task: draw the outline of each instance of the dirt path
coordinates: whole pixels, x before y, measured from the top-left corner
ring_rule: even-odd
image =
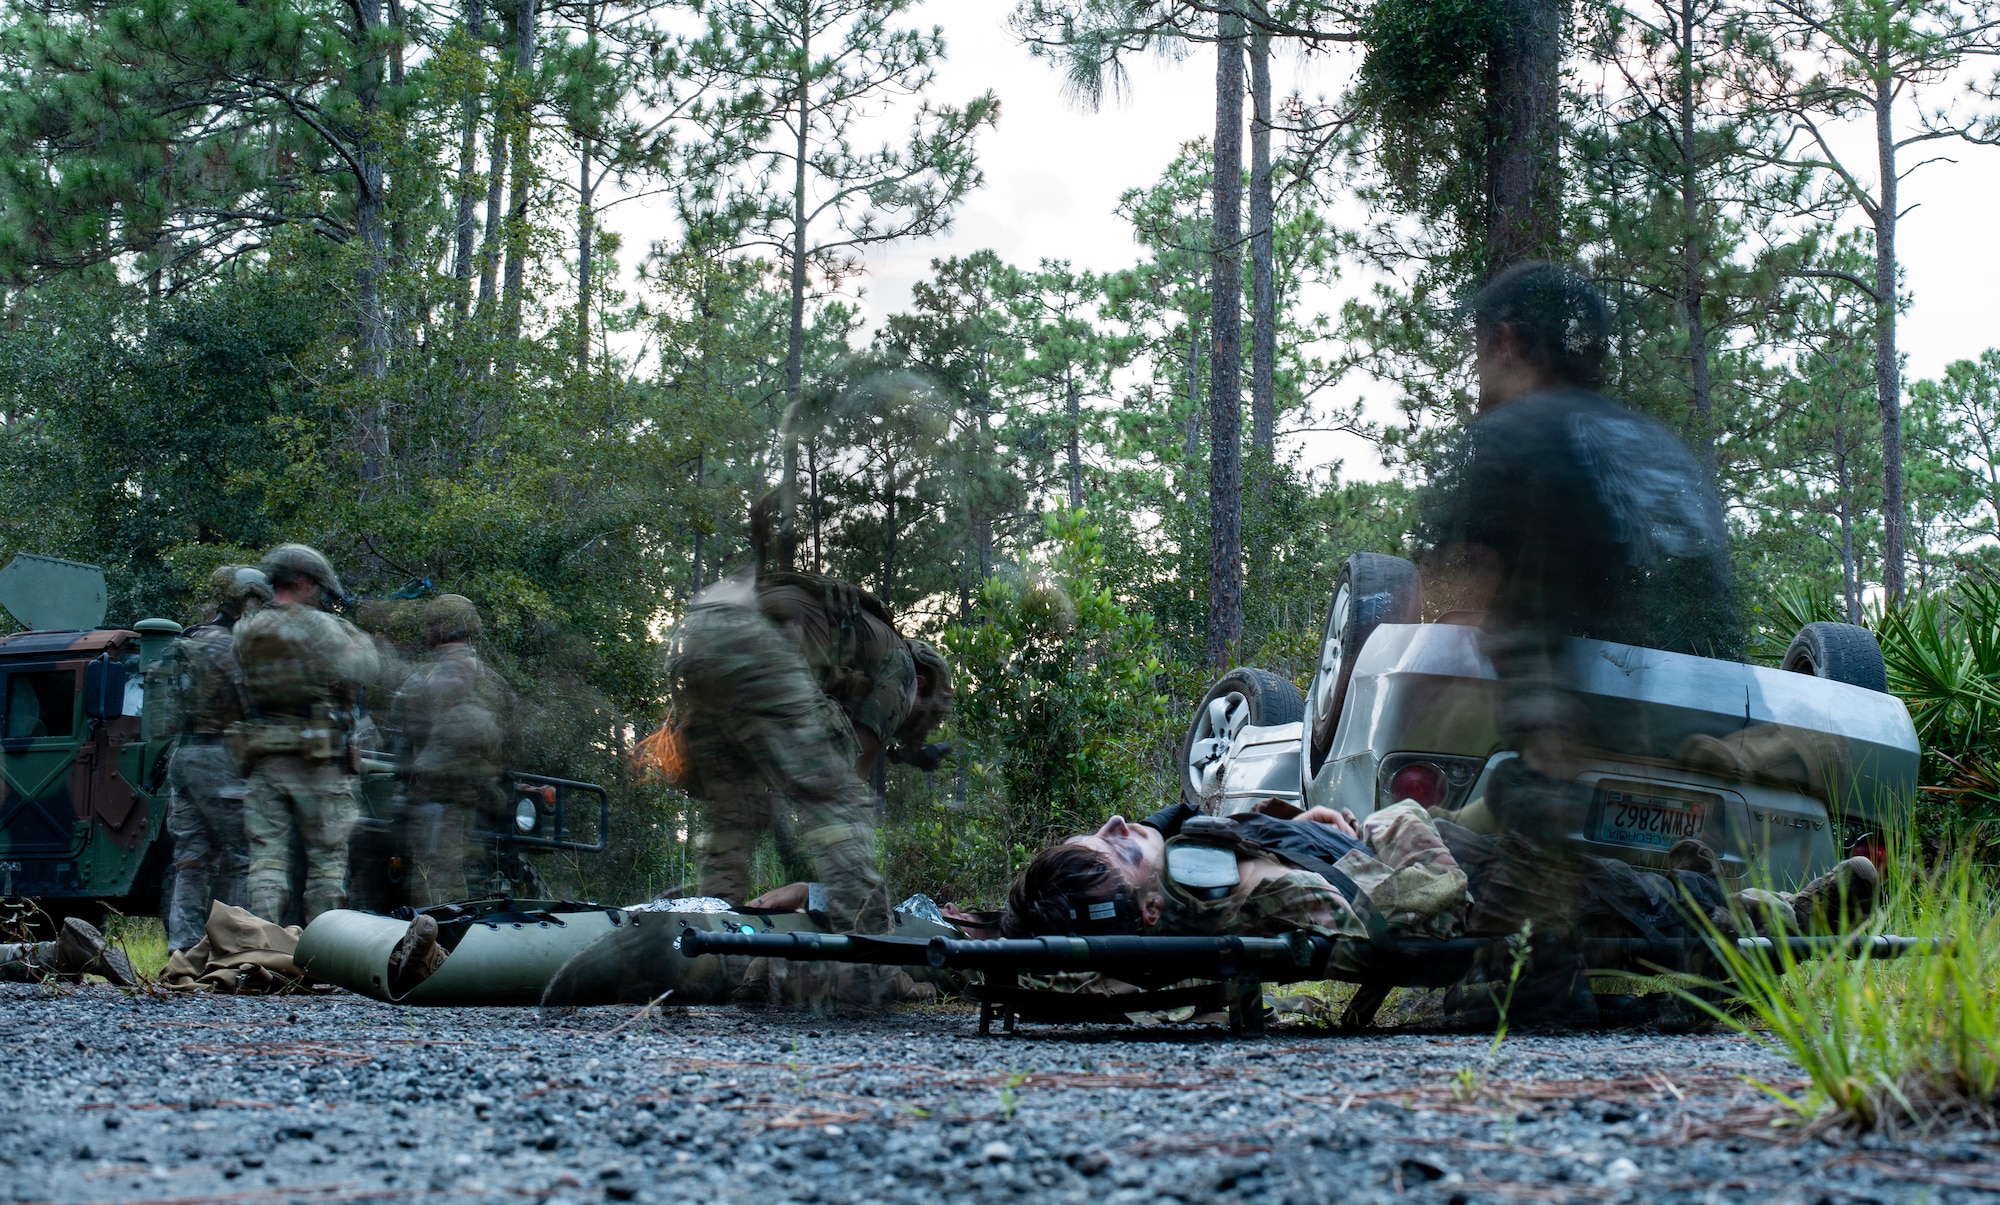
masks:
[[[1231,1042],[1212,1029],[1051,1030],[1023,1026],[1023,1037],[979,1039],[966,1011],[836,1018],[715,1008],[640,1016],[635,1009],[595,1009],[546,1019],[534,1010],[410,1010],[345,996],[289,999],[129,997],[102,986],[68,992],[7,984],[1,991],[0,1199],[221,1204],[401,1200],[744,1203],[978,1200],[1067,1201],[1705,1201],[2000,1200],[2000,1134],[1965,1134],[1918,1144],[1806,1139],[1772,1126],[1785,1112],[1749,1081],[1795,1086],[1790,1066],[1739,1038],[1619,1034],[1510,1037],[1489,1067],[1485,1040],[1445,1035],[1304,1036],[1282,1029],[1263,1041]]]

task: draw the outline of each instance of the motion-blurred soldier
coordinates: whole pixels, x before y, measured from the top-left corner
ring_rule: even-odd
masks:
[[[406,744],[403,847],[410,859],[407,880],[412,904],[419,907],[486,894],[487,880],[475,835],[480,815],[495,816],[502,802],[505,685],[483,665],[472,643],[482,626],[475,606],[465,597],[449,593],[430,602],[421,613],[424,639],[434,658],[413,670],[395,699],[394,717]]]
[[[175,873],[168,911],[168,943],[171,949],[187,950],[202,941],[212,899],[237,907],[245,906],[248,853],[243,814],[245,783],[242,770],[224,743],[225,732],[245,718],[240,680],[233,650],[235,625],[248,613],[273,599],[271,587],[261,570],[226,564],[211,575],[211,601],[216,609],[210,621],[188,629],[174,647],[171,689],[179,738],[169,768],[171,796],[167,823],[174,840]]]
[[[949,708],[949,676],[942,660],[926,645],[923,683],[912,647],[897,633],[886,607],[866,591],[835,579],[761,567],[772,537],[773,499],[768,494],[751,512],[760,569],[755,576],[730,578],[701,592],[678,625],[668,678],[685,764],[683,785],[706,809],[700,852],[702,893],[741,903],[750,888],[750,863],[759,841],[774,827],[774,805],[796,810],[801,836],[826,892],[826,916],[836,928],[872,931],[888,925],[890,904],[877,857],[874,802],[867,777],[884,749],[899,742],[909,760],[934,766],[937,750],[923,748],[923,739]]]
[[[1538,950],[1516,1001],[1587,1023],[1595,1013],[1575,936],[1588,867],[1568,837],[1584,829],[1592,791],[1578,780],[1581,761],[1591,747],[1617,747],[1627,736],[1607,730],[1583,699],[1570,638],[1582,637],[1706,656],[1732,656],[1740,640],[1722,512],[1707,470],[1671,431],[1599,394],[1609,350],[1607,307],[1595,286],[1559,264],[1526,262],[1499,273],[1472,301],[1480,413],[1434,489],[1425,518],[1441,564],[1457,569],[1468,590],[1454,605],[1484,611],[1482,646],[1495,668],[1501,747],[1519,754],[1495,767],[1483,806],[1504,840],[1477,906],[1494,916],[1531,924]],[[1671,868],[1712,873],[1713,854],[1686,842],[1668,854]]]
[[[290,543],[268,551],[261,566],[274,592],[274,602],[237,625],[234,653],[243,679],[246,720],[237,727],[238,746],[248,774],[244,820],[249,850],[248,889],[250,911],[265,919],[282,922],[290,894],[290,850],[295,832],[305,851],[304,900],[306,921],[345,903],[349,838],[359,815],[355,752],[348,737],[361,689],[376,672],[373,641],[325,608],[344,593],[332,566],[318,550]]]

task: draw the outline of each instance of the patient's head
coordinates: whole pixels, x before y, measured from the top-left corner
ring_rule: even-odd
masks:
[[[1133,932],[1156,923],[1164,907],[1160,884],[1165,840],[1155,829],[1142,825],[1128,825],[1122,816],[1114,816],[1094,833],[1078,835],[1040,852],[1011,887],[1001,929],[1008,937]]]

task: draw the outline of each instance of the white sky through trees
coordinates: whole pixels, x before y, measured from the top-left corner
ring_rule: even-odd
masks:
[[[1143,253],[1114,209],[1121,192],[1154,183],[1185,142],[1212,132],[1214,57],[1204,45],[1178,63],[1146,55],[1129,59],[1129,88],[1094,113],[1063,96],[1058,66],[1030,56],[1005,25],[1014,0],[928,0],[906,13],[902,25],[943,25],[947,52],[930,95],[936,100],[960,104],[990,88],[1002,99],[1001,122],[978,140],[986,184],[964,202],[949,234],[872,249],[860,285],[869,326],[907,306],[912,284],[927,277],[931,259],[990,248],[1010,263],[1030,268],[1043,258],[1066,260],[1079,269],[1102,271],[1133,265]],[[1904,182],[1905,205],[1913,207],[1898,234],[1907,290],[1914,300],[1898,328],[1909,381],[1937,377],[1948,362],[2000,345],[2000,180],[2000,148],[1956,145],[1934,148],[1956,160],[1927,165]],[[1337,96],[1358,58],[1346,49],[1302,59],[1282,50],[1274,57],[1274,93]],[[1376,477],[1383,471],[1359,440],[1308,437],[1305,460],[1310,468],[1339,458],[1346,477]],[[612,222],[628,228],[640,246],[671,231],[650,226],[666,216],[663,208],[656,218],[635,213]],[[1384,419],[1390,389],[1358,382],[1340,391],[1343,399],[1363,392]],[[898,113],[870,126],[883,138],[897,138],[906,129],[907,115]],[[1304,299],[1316,310],[1339,304],[1335,296]],[[1866,142],[1857,140],[1858,163],[1873,161]],[[1359,219],[1358,211],[1333,215],[1341,224]],[[1928,103],[1945,101],[1947,88],[1935,88]]]

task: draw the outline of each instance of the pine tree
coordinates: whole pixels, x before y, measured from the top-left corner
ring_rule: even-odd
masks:
[[[977,134],[998,118],[999,102],[989,92],[962,107],[921,104],[906,143],[857,150],[850,133],[864,113],[883,104],[920,97],[929,86],[944,49],[942,32],[892,28],[891,20],[910,6],[910,0],[704,0],[696,8],[708,21],[707,33],[689,53],[738,103],[711,112],[755,111],[761,119],[760,136],[749,139],[748,171],[696,186],[689,205],[697,220],[733,233],[737,249],[764,248],[774,253],[788,277],[792,301],[783,390],[794,409],[803,401],[807,298],[813,275],[831,287],[858,271],[867,249],[884,243],[934,234],[948,228],[958,202],[981,181],[974,151]],[[798,465],[795,452],[787,452],[784,475],[788,530]]]

